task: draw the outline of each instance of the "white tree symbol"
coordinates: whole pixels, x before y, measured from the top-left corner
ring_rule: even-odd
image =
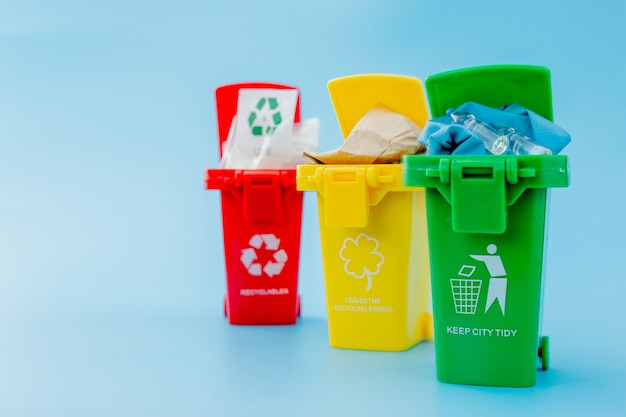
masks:
[[[370,290],[372,286],[372,276],[376,275],[380,272],[380,268],[384,261],[383,255],[377,251],[379,244],[377,240],[363,233],[358,235],[355,239],[349,238],[345,239],[339,254],[341,259],[345,261],[344,265],[344,269],[346,273],[353,276],[358,279],[367,278],[368,283],[366,291]]]

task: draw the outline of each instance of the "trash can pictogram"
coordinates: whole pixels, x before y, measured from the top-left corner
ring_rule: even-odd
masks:
[[[569,183],[568,160],[564,155],[481,155],[429,156],[408,156],[404,158],[404,181],[406,185],[426,187],[426,193],[437,376],[441,382],[496,386],[531,386],[535,384],[537,368],[548,369],[548,338],[541,335],[540,322],[546,246],[545,241],[549,191],[550,187],[567,187]],[[552,121],[550,72],[542,67],[512,65],[480,67],[447,72],[428,77],[425,84],[433,117],[445,115],[446,109],[471,101],[494,107],[517,102]]]
[[[475,314],[479,298],[482,285],[482,281],[477,279],[459,278],[451,278],[450,282],[454,303],[455,312],[459,314]],[[475,270],[475,267],[464,265],[459,274],[460,275],[467,277],[471,276]],[[462,271],[467,269],[469,272],[465,273]]]
[[[336,348],[389,351],[402,351],[431,336],[432,322],[429,305],[429,279],[424,188],[407,187],[402,184],[402,170],[400,164],[341,164],[337,165],[298,165],[297,170],[297,189],[316,192],[318,207],[330,345]],[[414,78],[381,74],[348,76],[332,80],[327,85],[344,138],[348,135],[360,118],[373,107],[381,104],[412,119],[416,124],[423,126],[428,117],[421,82]]]
[[[298,294],[298,277],[302,205],[302,193],[296,190],[296,169],[207,169],[205,180],[207,189],[220,190],[227,292],[224,298],[224,312],[231,324],[253,325],[294,324],[300,312],[300,298]],[[237,111],[237,98],[240,89],[298,89],[291,86],[269,83],[238,83],[218,87],[215,92],[220,150],[221,156],[223,142],[227,139],[230,126]],[[254,135],[259,129],[269,131],[282,121],[271,99],[258,103],[258,111],[272,111],[270,120],[262,122],[260,117],[245,115]],[[299,97],[294,120],[299,122]]]

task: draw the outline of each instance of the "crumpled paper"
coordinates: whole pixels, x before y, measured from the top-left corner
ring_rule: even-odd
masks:
[[[409,155],[425,152],[427,146],[417,141],[422,129],[404,115],[394,112],[385,107],[377,106],[372,109],[363,116],[355,126],[339,149],[319,153],[310,151],[303,152],[304,158],[313,163],[320,164],[380,164],[400,162],[402,155]]]

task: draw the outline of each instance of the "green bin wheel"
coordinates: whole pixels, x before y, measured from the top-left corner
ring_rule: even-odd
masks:
[[[539,346],[538,354],[541,359],[541,368],[544,372],[549,369],[550,352],[549,347],[549,337],[544,335],[541,339],[540,348]]]

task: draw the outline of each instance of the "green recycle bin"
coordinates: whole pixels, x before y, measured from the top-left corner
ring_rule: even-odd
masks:
[[[567,187],[569,183],[568,158],[562,155],[519,156],[511,155],[416,156],[405,156],[403,163],[404,185],[426,187],[426,199],[437,376],[441,382],[476,385],[526,387],[535,385],[537,369],[549,369],[548,338],[540,333],[546,225],[550,187]],[[432,117],[442,116],[448,108],[470,101],[494,107],[516,102],[552,120],[552,112],[549,69],[541,67],[516,65],[477,67],[436,74],[425,80]]]

